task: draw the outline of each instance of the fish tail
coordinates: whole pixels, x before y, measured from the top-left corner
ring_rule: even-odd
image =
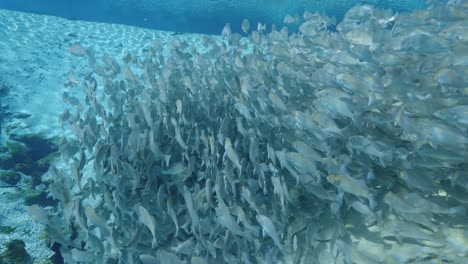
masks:
[[[158,246],[158,241],[157,243],[156,237],[153,237],[152,244],[152,248],[157,248]]]
[[[280,249],[285,256],[290,255],[292,253],[292,249],[291,246],[283,245],[282,246],[281,244]]]

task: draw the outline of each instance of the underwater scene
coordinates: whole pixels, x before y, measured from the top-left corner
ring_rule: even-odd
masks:
[[[174,0],[62,1],[0,0],[0,264],[116,263],[129,264],[264,264],[367,264],[468,263],[468,0],[427,1],[423,0],[277,0]]]

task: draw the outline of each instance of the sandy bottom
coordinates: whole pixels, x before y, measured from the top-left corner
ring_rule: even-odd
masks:
[[[0,82],[10,90],[9,95],[1,99],[3,105],[7,105],[10,112],[18,112],[32,114],[25,120],[8,120],[4,126],[16,127],[12,132],[17,134],[38,133],[53,136],[62,132],[58,122],[58,115],[63,111],[64,107],[62,96],[64,89],[63,83],[68,80],[68,75],[71,70],[78,72],[82,70],[89,70],[87,59],[74,56],[68,53],[68,48],[73,44],[78,42],[85,47],[93,47],[98,61],[106,51],[112,57],[119,59],[123,57],[125,50],[137,55],[150,46],[156,38],[164,45],[172,39],[174,33],[158,31],[122,25],[108,24],[66,20],[61,18],[9,11],[0,9],[0,64]],[[192,42],[200,39],[201,35],[190,34],[186,35]]]

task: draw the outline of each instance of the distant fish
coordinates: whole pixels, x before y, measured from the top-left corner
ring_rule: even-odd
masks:
[[[230,36],[231,34],[231,28],[229,23],[227,23],[223,29],[221,33],[221,35],[227,37],[225,36]]]
[[[87,52],[85,48],[83,48],[80,44],[76,43],[77,44],[73,44],[68,50],[69,53],[76,56],[80,56],[84,57],[87,56]]]
[[[147,254],[141,254],[139,257],[140,261],[144,264],[159,264],[161,263],[158,258],[154,257],[154,256]]]
[[[257,31],[259,32],[266,31],[266,24],[263,24],[259,22],[257,27]]]
[[[28,214],[35,220],[40,223],[45,225],[49,224],[49,218],[46,213],[44,209],[38,205],[35,204],[27,207]]]
[[[167,169],[162,171],[163,174],[173,175],[177,175],[182,173],[186,171],[187,169],[186,165],[182,162],[178,162],[174,164],[169,168]]]
[[[153,248],[157,247],[158,244],[156,236],[156,222],[154,218],[143,206],[139,205],[138,206],[138,211],[140,219],[140,222],[144,224],[150,231],[153,237],[152,244],[152,246]]]
[[[289,15],[285,16],[285,17],[283,21],[284,24],[287,25],[295,23],[297,23],[297,19],[291,16],[292,15]]]
[[[239,170],[241,170],[242,166],[241,166],[239,158],[237,154],[233,148],[232,145],[230,138],[226,138],[225,141],[225,152],[226,156],[230,159]]]
[[[258,222],[261,226],[266,234],[268,234],[272,239],[277,247],[281,249],[285,254],[289,251],[285,247],[281,242],[276,229],[271,219],[263,215],[257,215],[256,218]]]
[[[241,27],[243,32],[246,33],[247,33],[250,27],[250,22],[246,19],[244,19],[242,23],[242,26]]]
[[[89,205],[86,205],[85,208],[85,213],[86,215],[88,220],[97,227],[99,227],[101,230],[106,231],[109,235],[111,231],[111,230],[106,221],[103,219],[98,215],[97,214],[93,207]]]
[[[376,204],[375,198],[373,196],[368,187],[364,182],[357,180],[350,176],[341,174],[332,174],[327,176],[327,180],[332,184],[336,186],[340,190],[355,195],[359,197],[363,197],[369,200],[370,205],[371,209],[375,208]]]
[[[93,257],[94,257],[92,252],[90,252],[79,250],[75,248],[71,249],[71,252],[73,260],[77,262],[81,262],[85,263],[93,261]]]

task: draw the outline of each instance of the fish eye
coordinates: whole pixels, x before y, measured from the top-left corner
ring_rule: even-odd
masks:
[[[437,117],[438,116],[445,117],[447,115],[447,111],[443,110],[440,110],[435,113]]]

